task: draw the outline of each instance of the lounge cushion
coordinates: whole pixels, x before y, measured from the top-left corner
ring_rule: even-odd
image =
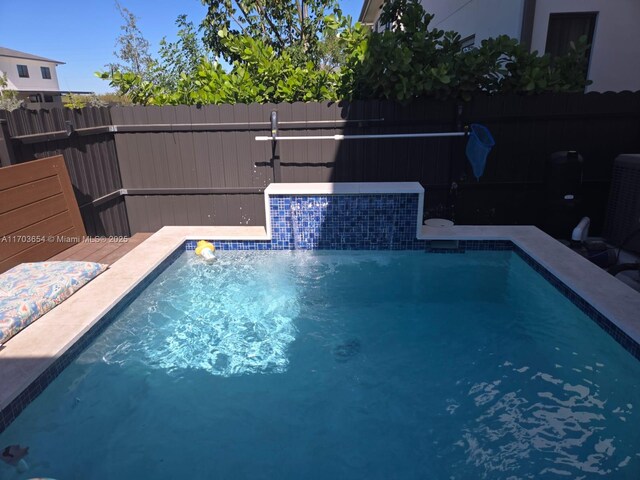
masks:
[[[49,303],[45,302],[38,304],[36,302],[26,300],[0,297],[0,343],[6,341],[54,306]]]
[[[62,262],[45,262],[23,263],[0,275],[0,343],[4,342],[41,316],[63,301],[88,282],[106,269],[107,265],[89,262]]]

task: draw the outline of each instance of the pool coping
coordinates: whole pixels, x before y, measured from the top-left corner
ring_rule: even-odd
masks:
[[[114,264],[109,269],[6,343],[0,350],[0,412],[10,404],[116,305],[164,261],[187,241],[200,239],[249,241],[269,240],[265,227],[204,227],[168,226],[161,229]],[[423,240],[505,240],[510,241],[581,297],[633,340],[640,345],[640,321],[637,317],[640,310],[640,294],[534,226],[472,226],[430,227],[422,226],[416,238]]]

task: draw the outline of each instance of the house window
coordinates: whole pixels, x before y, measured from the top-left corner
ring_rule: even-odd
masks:
[[[52,103],[54,100],[52,95],[46,95],[45,93],[44,98],[44,102],[47,103]]]
[[[474,48],[475,42],[475,34],[464,38],[460,40],[461,50],[462,52],[466,52]]]
[[[28,67],[25,65],[17,65],[17,68],[19,77],[24,78],[29,78],[29,76]]]
[[[51,75],[50,68],[48,67],[40,67],[43,80],[44,79],[51,79]]]
[[[33,95],[29,95],[28,98],[29,102],[34,103],[42,103],[42,96],[39,94],[31,94]]]
[[[391,30],[391,23],[389,22],[385,23],[387,24],[382,24],[380,23],[380,19],[378,18],[375,23],[374,26],[374,31],[378,33],[382,33],[387,30]]]
[[[570,48],[570,42],[576,42],[582,36],[586,36],[588,45],[591,45],[593,41],[597,12],[580,12],[576,13],[562,13],[550,14],[547,36],[545,52],[554,57],[566,55]]]

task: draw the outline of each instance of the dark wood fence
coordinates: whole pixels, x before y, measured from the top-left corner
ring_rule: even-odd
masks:
[[[86,108],[81,110],[61,109],[51,109],[31,110],[21,109],[10,112],[0,111],[0,126],[4,131],[4,135],[0,135],[0,158],[3,166],[63,154],[73,186],[87,234],[92,235],[126,235],[130,233],[124,200],[119,193],[122,186],[118,161],[113,135],[110,131],[111,119],[109,108]]]
[[[617,154],[640,151],[640,93],[622,93],[479,97],[465,105],[424,99],[405,105],[383,101],[249,105],[142,107],[120,107],[64,113],[54,111],[35,114],[19,110],[8,115],[12,144],[19,162],[59,151],[65,154],[79,199],[92,214],[83,211],[83,217],[112,234],[129,224],[131,233],[156,230],[164,225],[264,225],[263,189],[271,182],[420,181],[426,188],[425,210],[429,216],[454,216],[458,224],[544,224],[546,162],[553,151],[576,150],[584,156],[583,212],[591,216],[596,234],[602,226],[610,184],[613,161]],[[279,142],[275,156],[270,142],[255,142],[255,135],[270,135],[270,111],[278,111],[279,136],[309,135],[409,133],[459,130],[472,122],[487,125],[497,141],[480,182],[473,177],[465,155],[466,138],[376,139],[341,141],[316,140]],[[65,128],[64,120],[71,121],[76,133],[42,142],[42,132]],[[25,138],[37,132],[40,136]]]
[[[461,188],[458,202],[460,223],[529,224],[546,225],[542,216],[549,214],[543,207],[545,203],[545,177],[548,173],[547,164],[550,154],[557,151],[576,150],[584,157],[582,196],[584,201],[581,212],[591,217],[595,233],[600,233],[606,209],[614,160],[619,153],[640,151],[640,93],[624,92],[533,96],[479,97],[465,109],[464,121],[481,123],[488,126],[496,139],[496,145],[488,160],[486,173],[479,183],[470,182]]]
[[[196,107],[181,106],[169,107],[120,107],[111,109],[112,119],[117,126],[116,143],[126,197],[126,204],[132,231],[154,231],[164,225],[264,225],[265,217],[262,191],[273,179],[270,144],[254,142],[254,135],[266,135],[270,129],[268,121],[273,105],[225,105]]]

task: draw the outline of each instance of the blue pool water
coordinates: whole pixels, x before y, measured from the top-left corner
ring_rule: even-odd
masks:
[[[0,435],[0,446],[17,443],[30,446],[28,473],[0,464],[0,478],[12,479],[44,476],[59,479],[360,479],[469,479],[594,478],[633,479],[640,478],[640,363],[513,253],[480,251],[449,255],[408,252],[219,252],[217,263],[208,266],[188,251],[180,256]]]

